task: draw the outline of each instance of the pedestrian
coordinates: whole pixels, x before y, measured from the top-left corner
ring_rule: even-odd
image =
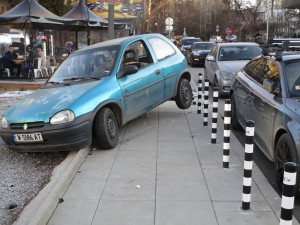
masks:
[[[23,55],[23,57],[26,53],[25,52],[25,45],[24,47],[25,43],[25,39],[24,38],[20,38],[20,42],[18,44],[18,49],[19,55]]]
[[[256,35],[255,33],[254,40],[257,44],[262,45],[266,44],[265,40],[263,38],[260,33],[257,33]]]
[[[18,56],[15,51],[13,45],[11,45],[10,44],[9,49],[4,55],[3,60],[3,64],[4,68],[8,68],[10,72],[11,76],[14,76],[14,68],[18,69],[17,70],[16,76],[19,77],[21,73],[22,67],[22,65],[15,62],[13,61],[18,59]]]

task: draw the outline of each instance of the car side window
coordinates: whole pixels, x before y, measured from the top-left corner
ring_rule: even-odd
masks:
[[[140,41],[137,41],[127,46],[123,55],[122,66],[125,66],[131,64],[132,66],[132,64],[136,65],[139,69],[147,66],[153,63],[153,60],[151,55],[144,42]]]
[[[148,40],[153,49],[154,52],[157,59],[158,60],[162,60],[170,56],[175,54],[176,52],[175,50],[169,43],[162,39],[157,37],[151,37],[153,38],[149,38]]]
[[[217,52],[217,46],[214,46],[210,53],[208,53],[216,58]]]
[[[267,62],[268,61],[264,58],[260,58],[255,60],[254,60],[247,64],[244,69],[245,73],[257,82],[262,85],[264,80],[265,70],[265,66]]]

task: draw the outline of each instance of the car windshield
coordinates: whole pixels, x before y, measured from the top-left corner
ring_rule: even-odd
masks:
[[[259,46],[252,46],[249,45],[245,46],[227,46],[221,47],[219,51],[219,55],[218,60],[221,61],[229,61],[246,60],[250,60],[257,56],[261,55],[262,50],[261,49]]]
[[[92,50],[90,49],[83,51],[76,52],[72,54],[61,64],[53,75],[48,81],[47,83],[51,84],[55,84],[75,82],[84,80],[99,79],[104,76],[107,76],[111,74],[119,48],[119,46],[107,46],[105,47],[96,48]]]
[[[197,50],[209,50],[216,44],[212,43],[195,43],[194,45],[194,49]]]
[[[285,70],[286,79],[288,88],[290,95],[290,97],[300,97],[300,60],[292,60],[294,61],[289,61],[285,62],[284,70]]]

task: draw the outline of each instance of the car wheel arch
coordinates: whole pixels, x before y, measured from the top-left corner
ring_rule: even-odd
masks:
[[[186,71],[180,75],[177,81],[175,90],[174,94],[174,98],[176,96],[177,92],[180,82],[180,80],[185,79],[187,79],[190,83],[191,79],[191,74],[187,71]]]

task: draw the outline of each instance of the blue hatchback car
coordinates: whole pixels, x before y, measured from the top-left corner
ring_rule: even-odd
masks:
[[[190,107],[192,100],[192,90],[190,84],[191,76],[187,69],[187,62],[182,53],[164,36],[157,34],[146,34],[111,40],[86,47],[71,54],[58,68],[51,78],[46,82],[45,86],[23,99],[4,113],[1,120],[0,135],[3,140],[10,149],[18,151],[63,151],[77,149],[93,143],[102,149],[112,149],[118,144],[119,136],[118,128],[127,122],[143,114],[168,100],[174,100],[180,109],[186,109]]]

